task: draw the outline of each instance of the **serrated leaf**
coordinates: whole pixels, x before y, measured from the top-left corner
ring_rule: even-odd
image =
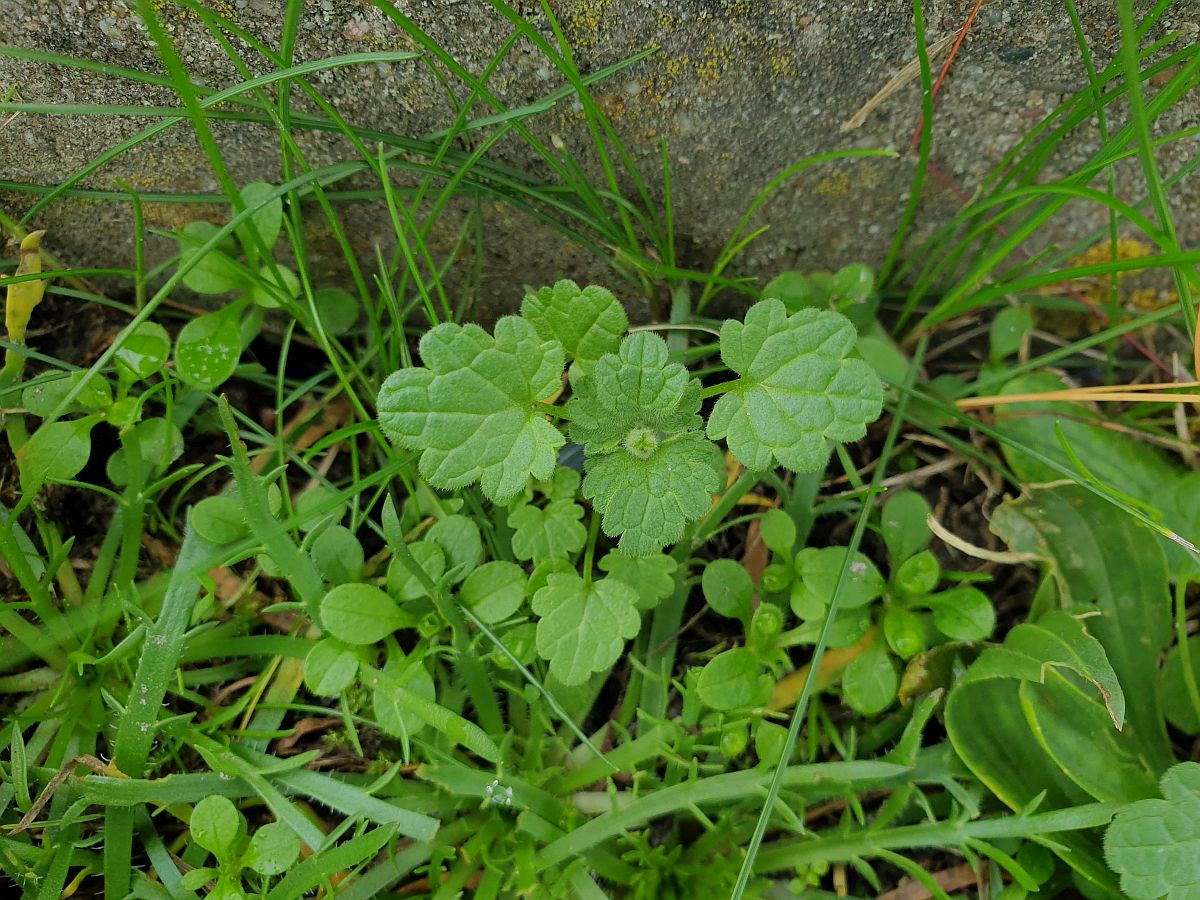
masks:
[[[659,433],[667,435],[699,429],[700,385],[682,365],[670,362],[666,342],[652,333],[640,332],[626,337],[618,352],[606,354],[598,362],[590,375],[572,379],[573,396],[567,405],[572,440],[584,445],[587,454],[611,452],[622,446],[638,450],[640,440],[660,441]]]
[[[700,517],[710,508],[713,494],[722,487],[721,477],[714,464],[715,447],[697,432],[687,432],[671,438],[657,447],[650,458],[642,459],[624,450],[588,459],[583,495],[592,501],[594,509],[602,515],[602,528],[606,535],[619,538],[619,549],[633,556],[650,555],[679,540],[687,523]]]
[[[554,285],[526,295],[521,307],[522,317],[531,322],[543,340],[558,340],[573,361],[573,369],[586,374],[604,354],[616,351],[628,326],[628,318],[621,304],[610,291],[596,284],[581,289],[571,280],[560,280]]]
[[[725,438],[733,455],[750,470],[762,471],[778,464],[798,472],[818,471],[826,465],[831,444],[859,439],[881,412],[883,395],[879,378],[864,360],[846,358],[856,339],[855,327],[844,317],[828,310],[802,309],[789,317],[782,301],[770,299],[753,304],[743,322],[727,320],[721,330],[721,354],[726,365],[741,377],[716,403],[708,422],[708,436],[714,440]]]
[[[619,551],[611,551],[599,560],[599,567],[613,578],[634,588],[638,595],[638,608],[643,611],[655,608],[661,600],[671,595],[675,588],[674,574],[678,567],[674,559],[664,554],[634,557]]]
[[[241,305],[233,305],[224,309],[194,318],[181,329],[176,342],[175,360],[178,375],[192,387],[211,390],[229,378],[237,367],[242,348],[240,328]]]
[[[581,523],[584,509],[572,500],[560,500],[549,503],[544,509],[524,503],[515,507],[508,514],[508,525],[515,529],[512,539],[512,549],[515,556],[522,560],[532,560],[536,566],[549,558],[560,557],[565,558],[581,549],[586,541],[586,530]]]
[[[631,587],[613,578],[604,578],[587,583],[574,572],[549,575],[546,586],[537,591],[532,600],[533,611],[541,617],[537,627],[537,648],[539,655],[550,662],[550,672],[566,685],[582,685],[593,673],[607,670],[616,662],[628,640],[636,635],[641,625],[636,607],[638,595]]]
[[[1200,895],[1200,763],[1184,762],[1171,767],[1161,779],[1161,788],[1164,799],[1146,799],[1133,803],[1118,813],[1107,830],[1104,843],[1105,857],[1110,867],[1121,876],[1121,888],[1128,896],[1142,900],[1192,900]]]
[[[484,494],[495,503],[506,503],[524,489],[530,477],[546,479],[553,470],[563,435],[547,421],[535,403],[559,390],[565,352],[557,342],[541,340],[530,322],[511,316],[498,320],[494,337],[477,326],[445,323],[427,332],[420,341],[420,355],[426,366],[399,370],[385,381],[376,403],[383,431],[400,446],[421,451],[420,472],[432,485],[452,490],[479,481]]]

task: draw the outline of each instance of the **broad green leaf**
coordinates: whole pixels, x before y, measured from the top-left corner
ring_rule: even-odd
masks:
[[[740,619],[744,624],[749,625],[754,588],[752,579],[743,565],[732,559],[716,559],[706,565],[701,580],[702,590],[706,601],[713,610],[724,617]]]
[[[170,336],[164,327],[154,322],[147,321],[141,323],[133,330],[120,336],[120,343],[114,357],[117,363],[119,376],[122,380],[131,382],[140,379],[144,379],[161,371],[165,361],[170,357],[171,341]]]
[[[520,609],[525,599],[526,574],[518,565],[505,561],[493,561],[484,564],[471,573],[463,583],[460,592],[460,599],[467,606],[484,622],[493,623],[502,621],[510,617]]]
[[[1120,874],[1121,888],[1127,896],[1141,900],[1192,900],[1200,895],[1200,763],[1183,762],[1174,766],[1163,775],[1161,782],[1162,799],[1143,799],[1120,811],[1108,828],[1104,842],[1105,856],[1110,866]]]
[[[224,309],[193,318],[181,330],[177,338],[175,355],[177,374],[190,386],[204,390],[211,390],[226,381],[236,369],[242,350],[242,344],[239,323],[242,305],[234,304]]]
[[[28,413],[43,418],[47,417],[55,410],[66,395],[87,379],[69,410],[85,409],[103,411],[112,405],[113,397],[110,385],[100,376],[89,377],[88,371],[77,371],[54,376],[26,386],[21,392],[21,405]],[[39,379],[48,378],[45,373]]]
[[[858,713],[869,716],[878,714],[891,705],[895,698],[899,684],[899,675],[894,661],[877,638],[875,643],[849,663],[842,675],[842,693],[847,704]]]
[[[599,562],[599,567],[611,577],[631,587],[638,593],[638,610],[647,611],[656,607],[660,601],[671,595],[675,588],[674,574],[679,566],[674,559],[664,554],[634,557],[617,550],[607,553]]]
[[[604,354],[616,351],[628,326],[628,319],[621,304],[610,291],[596,284],[581,289],[571,280],[560,280],[552,287],[544,287],[534,293],[527,294],[521,306],[521,315],[532,324],[543,340],[556,340],[564,347],[568,356],[574,361],[572,368],[586,374]]]
[[[541,618],[537,627],[537,647],[539,655],[550,662],[550,672],[567,685],[583,684],[594,672],[606,671],[618,660],[627,640],[635,636],[640,628],[640,619],[637,612],[637,593],[627,585],[613,578],[598,579],[588,583],[574,573],[549,575],[546,586],[537,591],[532,600],[533,611]]]
[[[559,390],[565,355],[557,341],[541,341],[530,322],[511,316],[498,320],[494,337],[477,326],[445,323],[427,332],[420,341],[420,355],[428,367],[415,367],[394,372],[384,383],[377,402],[380,424],[385,433],[400,446],[421,451],[420,472],[433,486],[449,490],[479,481],[485,495],[495,503],[506,503],[523,490],[530,477],[549,478],[564,438],[535,404]]]
[[[282,822],[270,822],[259,827],[253,835],[242,861],[244,865],[264,876],[276,876],[288,870],[298,860],[301,848],[300,839],[290,827]]]
[[[313,302],[320,324],[326,333],[336,336],[345,334],[355,325],[359,317],[360,307],[358,299],[340,288],[326,287],[313,291]]]
[[[714,446],[695,431],[676,436],[656,447],[646,460],[623,450],[589,459],[583,487],[585,497],[592,501],[594,509],[602,515],[602,527],[606,535],[620,538],[619,549],[633,556],[650,555],[679,540],[687,523],[701,517],[712,505],[712,496],[723,484],[714,462]]]
[[[246,185],[240,192],[241,198],[247,208],[257,208],[251,215],[249,221],[238,227],[238,231],[247,236],[252,231],[257,234],[262,244],[262,249],[269,251],[278,240],[282,226],[282,203],[280,197],[266,199],[276,190],[276,186],[263,182],[255,182]]]
[[[790,601],[793,612],[801,619],[814,619],[822,616],[835,591],[847,551],[844,547],[806,548],[797,553],[794,564],[797,578],[792,587]],[[840,609],[847,610],[859,608],[882,596],[886,583],[875,566],[865,554],[856,551],[850,563],[841,596]]]
[[[382,590],[370,584],[353,583],[337,585],[322,598],[320,605],[321,624],[328,633],[348,644],[358,645],[375,643],[398,629],[410,625],[410,619],[398,606],[395,600]]]
[[[229,865],[239,858],[244,841],[246,821],[231,800],[221,795],[207,796],[195,805],[188,823],[194,841],[213,855],[222,864]]]
[[[1185,675],[1186,671],[1180,645],[1176,644],[1169,653],[1161,673],[1162,700],[1167,720],[1186,735],[1200,735],[1200,714]],[[1192,682],[1200,693],[1200,636],[1188,637],[1187,648],[1189,652]]]
[[[1034,323],[1028,311],[1018,305],[1003,308],[994,318],[989,331],[989,341],[990,345],[989,356],[992,362],[999,362],[1020,349],[1025,334],[1033,329]]]
[[[229,253],[233,251],[232,241],[223,241],[214,248],[201,255],[200,247],[220,230],[216,226],[206,222],[194,221],[185,226],[177,237],[181,248],[180,267],[199,255],[199,261],[183,276],[183,284],[189,289],[202,294],[219,294],[243,289],[248,286],[247,278]]]
[[[203,538],[215,544],[224,544],[236,542],[249,534],[244,505],[232,496],[219,494],[201,499],[191,508],[190,521],[193,529]]]
[[[340,524],[333,524],[320,532],[312,542],[309,548],[309,553],[316,568],[327,582],[334,584],[354,582],[362,579],[365,561],[362,545],[351,530]]]
[[[796,525],[791,516],[781,509],[773,508],[767,511],[759,522],[760,536],[764,545],[773,552],[783,556],[791,556],[797,537]]]
[[[507,523],[513,528],[512,551],[518,559],[533,561],[535,565],[554,557],[565,558],[582,549],[586,540],[586,530],[581,522],[584,512],[583,508],[572,500],[556,500],[541,508],[528,504],[514,506],[508,514]]]
[[[924,597],[932,592],[940,581],[942,576],[941,569],[935,556],[926,549],[905,560],[893,571],[892,586],[898,596],[911,600]]]
[[[755,653],[745,648],[736,648],[722,653],[710,660],[701,671],[696,686],[699,697],[709,707],[718,711],[726,711],[765,704],[770,696],[773,684],[769,676],[764,674],[762,664]]]
[[[832,444],[860,439],[881,411],[883,395],[879,378],[864,360],[846,358],[856,339],[855,327],[844,317],[834,312],[804,308],[789,317],[782,301],[770,299],[753,304],[743,322],[728,319],[721,329],[721,355],[727,367],[740,376],[716,404],[709,419],[706,433],[713,440],[725,438],[732,454],[750,470],[766,470],[778,464],[798,472],[815,472],[825,467]]]
[[[881,531],[894,565],[901,563],[926,547],[932,535],[927,522],[931,509],[927,501],[918,492],[905,490],[890,496],[883,506],[881,518]]]
[[[311,692],[319,696],[338,696],[352,684],[358,671],[359,659],[350,646],[333,638],[324,638],[314,643],[306,656],[304,664],[304,683]]]
[[[963,641],[976,641],[983,640],[990,636],[996,624],[995,610],[989,598],[978,589],[968,586],[961,586],[926,597],[922,604],[932,608],[934,624],[942,634],[954,640]]]
[[[1165,562],[1158,537],[1129,516],[1084,489],[1071,485],[1028,489],[1023,499],[1002,504],[993,514],[991,528],[1015,551],[1031,553],[1045,560],[1064,607],[1094,603],[1101,614],[1087,620],[1087,629],[1099,642],[1126,696],[1138,698],[1129,710],[1124,732],[1141,747],[1140,753],[1158,773],[1171,763],[1158,688],[1158,660],[1170,640],[1170,603]]]
[[[446,571],[458,570],[453,579],[454,583],[461,581],[478,563],[483,551],[483,543],[478,525],[469,517],[461,515],[451,515],[440,519],[431,526],[425,537],[427,541],[440,546],[444,552],[446,561]]]
[[[91,452],[91,429],[97,417],[68,421],[57,421],[42,425],[16,453],[21,489],[24,494],[30,495],[35,493],[46,483],[73,479],[85,467]]]

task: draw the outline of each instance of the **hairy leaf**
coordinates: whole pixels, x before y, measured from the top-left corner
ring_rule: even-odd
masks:
[[[1163,897],[1173,900],[1190,900],[1200,895],[1200,763],[1182,762],[1167,771],[1160,784],[1164,799],[1146,799],[1136,802],[1119,812],[1108,829],[1104,841],[1105,856],[1109,864],[1121,877],[1121,887],[1128,896],[1142,900],[1153,900]]]
[[[521,306],[521,315],[531,323],[543,340],[557,340],[574,361],[573,369],[586,374],[604,354],[616,351],[628,325],[628,319],[621,304],[610,291],[596,284],[581,289],[571,280],[560,280],[552,287],[543,287],[535,293],[527,294]]]
[[[678,566],[674,559],[664,554],[634,557],[619,551],[612,551],[599,560],[599,567],[613,578],[634,588],[638,595],[638,606],[641,611],[652,609],[673,592],[675,583],[673,576]]]
[[[664,546],[678,541],[686,524],[704,514],[712,503],[712,496],[723,484],[714,462],[715,448],[697,432],[687,432],[671,439],[657,447],[649,459],[641,459],[631,453],[620,451],[589,459],[583,492],[602,516],[602,528],[607,535],[620,538],[619,549],[632,556],[655,554]]]
[[[572,500],[556,500],[541,508],[528,504],[516,505],[508,514],[508,525],[516,530],[512,539],[513,554],[519,559],[533,561],[535,565],[553,557],[566,557],[582,548],[586,539],[586,530],[580,521],[583,516],[584,509]]]
[[[878,377],[864,360],[845,358],[857,338],[853,325],[841,315],[827,310],[802,309],[789,317],[783,302],[771,298],[752,305],[743,322],[727,320],[721,330],[721,354],[726,365],[740,377],[716,404],[708,423],[708,437],[727,440],[730,451],[750,470],[766,470],[776,463],[798,472],[817,471],[825,466],[831,443],[861,439],[867,424],[879,416],[882,406],[882,388]]]
[[[379,393],[377,406],[382,430],[400,446],[421,451],[420,472],[435,488],[454,489],[479,481],[486,497],[503,504],[523,490],[530,476],[541,480],[551,475],[564,436],[540,413],[535,403],[558,390],[565,358],[562,345],[541,339],[529,322],[517,317],[504,317],[497,323],[494,337],[476,325],[443,324],[427,332],[420,341],[420,356],[427,366],[404,369],[390,375]]]
[[[567,686],[584,683],[593,673],[604,671],[616,662],[627,640],[635,636],[640,628],[640,620],[636,609],[637,594],[631,587],[613,578],[595,580],[589,584],[576,573],[555,573],[548,577],[546,586],[537,591],[532,600],[533,611],[540,616],[536,637],[538,654],[550,662],[550,672]]]

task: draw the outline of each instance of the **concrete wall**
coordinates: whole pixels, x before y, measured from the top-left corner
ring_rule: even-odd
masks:
[[[656,161],[661,138],[669,142],[682,263],[706,268],[755,193],[777,172],[808,154],[849,147],[898,149],[902,159],[847,161],[809,170],[789,182],[762,211],[758,221],[772,228],[744,259],[741,271],[769,276],[780,269],[833,267],[856,259],[878,264],[886,251],[911,179],[912,159],[907,152],[921,101],[915,80],[881,104],[860,128],[843,133],[838,128],[915,55],[911,6],[902,0],[676,0],[552,0],[585,73],[654,44],[660,52],[595,89],[598,100],[657,186]],[[958,205],[954,187],[968,192],[1017,140],[1063,97],[1087,85],[1068,19],[1061,0],[989,0],[982,9],[938,98],[935,164],[946,178],[931,178],[919,225],[927,231]],[[9,43],[157,72],[157,55],[131,0],[0,0]],[[403,134],[419,134],[451,120],[443,89],[418,62],[321,72],[311,80],[351,122]],[[0,121],[0,179],[52,184],[151,121],[131,117],[69,118],[21,115]],[[519,299],[521,284],[596,273],[586,256],[555,233],[502,205],[487,205],[484,310]],[[71,198],[39,215],[51,251],[76,264],[129,264],[132,250],[129,208],[121,203]],[[146,191],[211,192],[219,188],[189,129],[184,125],[127,154],[85,181],[91,188],[110,189],[118,178]],[[353,0],[306,2],[296,60],[358,51],[417,49],[409,37],[370,3]],[[0,58],[0,87],[26,102],[175,103],[170,91],[50,66]],[[481,0],[395,0],[394,7],[425,29],[472,72],[479,73],[513,28]],[[156,4],[195,78],[213,87],[241,80],[196,16],[171,0]],[[262,127],[226,122],[213,127],[236,179],[279,179],[277,138]],[[518,107],[561,83],[538,50],[522,39],[497,71],[490,85],[509,106]],[[283,3],[269,0],[220,0],[210,5],[268,44],[278,42]],[[534,129],[586,154],[587,140],[580,107],[566,100],[538,118]],[[379,209],[360,203],[346,208],[354,243],[366,253],[395,243]],[[1081,0],[1079,6],[1099,61],[1110,59],[1118,38],[1113,3]],[[956,33],[972,5],[971,0],[926,0],[930,41]],[[150,204],[149,224],[165,229],[198,217],[220,218],[220,209],[192,204]],[[295,135],[315,164],[354,157],[344,139],[322,135]],[[1181,30],[1184,44],[1195,40],[1197,2],[1179,0],[1154,33]],[[1081,209],[1051,228],[1051,236],[1068,236],[1103,220],[1100,212]],[[521,141],[506,138],[492,153],[500,161],[528,168],[531,156]],[[1065,148],[1049,172],[1059,174],[1086,157],[1091,134]],[[1194,98],[1169,113],[1163,129],[1195,124],[1200,106]],[[9,214],[29,209],[31,196],[0,193],[0,205]],[[1175,198],[1181,212],[1199,209],[1194,178]],[[1195,142],[1164,152],[1167,171],[1195,153]],[[235,39],[254,72],[273,68]],[[522,2],[519,10],[549,33],[535,3]],[[1182,217],[1186,240],[1197,240],[1200,216]],[[317,246],[332,246],[313,216]],[[328,257],[328,276],[338,278],[340,261]],[[151,255],[168,251],[171,242],[155,240]]]

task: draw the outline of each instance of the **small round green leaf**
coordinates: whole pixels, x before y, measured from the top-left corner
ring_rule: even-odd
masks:
[[[879,643],[875,643],[851,662],[844,671],[842,678],[843,695],[846,702],[852,709],[863,715],[874,715],[886,709],[895,699],[899,683],[899,677],[895,663]]]
[[[308,550],[315,566],[326,581],[336,584],[358,581],[362,579],[365,560],[362,545],[351,530],[339,524],[333,524],[321,531],[313,541]]]
[[[236,369],[242,350],[239,320],[241,306],[236,304],[222,310],[197,317],[186,324],[180,332],[176,344],[176,367],[181,378],[191,386],[205,390],[211,390],[227,380]]]
[[[1034,328],[1034,322],[1029,313],[1022,307],[1010,306],[1003,309],[997,314],[992,323],[989,334],[990,342],[990,359],[994,362],[998,362],[1019,350],[1025,335]]]
[[[278,187],[264,182],[256,182],[245,185],[240,192],[241,198],[246,207],[255,211],[251,213],[249,222],[239,226],[238,231],[249,237],[251,231],[256,233],[262,244],[262,249],[269,251],[277,241],[282,227],[282,204],[280,196],[271,197]]]
[[[146,378],[159,372],[170,355],[171,339],[165,328],[157,323],[148,321],[141,323],[132,331],[120,336],[118,348],[114,355],[122,381],[132,381]]]
[[[349,293],[339,288],[326,287],[313,291],[313,301],[321,326],[327,333],[335,336],[344,334],[356,324],[359,314],[359,301]]]
[[[461,567],[453,579],[454,583],[461,582],[478,563],[483,551],[482,540],[478,526],[472,519],[461,515],[451,515],[437,521],[428,531],[425,539],[442,547],[447,561],[446,572]]]
[[[359,661],[353,650],[345,644],[333,638],[325,638],[315,643],[309,651],[304,661],[304,683],[311,692],[319,696],[338,696],[352,684],[357,673]]]
[[[881,531],[893,563],[897,565],[924,548],[932,537],[927,521],[931,508],[921,495],[913,491],[902,491],[889,497],[882,508]]]
[[[136,445],[141,460],[143,480],[149,480],[166,471],[167,467],[183,453],[184,443],[182,434],[175,424],[162,417],[147,418],[134,426],[132,435],[127,436],[125,443],[128,447]],[[123,446],[110,456],[106,464],[106,473],[114,485],[123,486],[130,482],[128,450]]]
[[[797,533],[795,523],[791,517],[780,509],[772,508],[759,521],[760,536],[764,544],[773,552],[782,556],[791,556],[797,537]]]
[[[397,557],[390,564],[387,575],[387,592],[400,601],[411,601],[429,595],[421,579],[416,576],[405,562]],[[442,576],[445,570],[445,555],[441,547],[428,541],[419,541],[408,545],[409,553],[432,582],[436,583]]]
[[[526,574],[518,565],[505,561],[492,561],[479,567],[467,577],[460,590],[460,598],[483,622],[494,623],[509,618],[522,606],[525,596]]]
[[[894,572],[893,583],[897,592],[901,597],[913,599],[925,596],[934,590],[941,579],[941,568],[931,551],[924,550],[907,559]]]
[[[713,710],[726,711],[757,705],[762,699],[762,664],[755,653],[745,648],[736,648],[722,653],[708,662],[701,672],[697,682],[697,692],[701,700]]]
[[[198,257],[196,264],[186,272],[182,280],[187,288],[201,294],[219,294],[246,288],[246,277],[233,259],[224,251],[232,249],[226,241],[219,242],[214,248],[202,252],[200,247],[220,230],[210,223],[197,221],[187,224],[178,237],[181,248],[180,269]]]
[[[265,308],[276,308],[298,296],[301,288],[299,280],[292,270],[277,264],[273,267],[265,265],[259,270],[257,279],[253,283],[249,292],[250,299],[259,306]]]
[[[925,650],[925,629],[921,617],[916,613],[900,608],[891,608],[886,613],[883,620],[884,633],[890,647],[902,659],[909,659]]]
[[[732,559],[717,559],[707,565],[702,575],[701,586],[706,601],[712,609],[722,616],[739,619],[746,623],[749,623],[753,593],[753,582],[744,566]]]
[[[986,639],[995,627],[995,611],[989,598],[975,587],[961,586],[929,597],[926,602],[933,611],[934,623],[938,630],[948,637],[962,641],[976,641]]]
[[[290,827],[281,822],[272,822],[259,827],[251,838],[249,846],[243,858],[243,864],[264,876],[275,876],[283,873],[296,863],[300,853],[300,839]]]
[[[349,644],[358,645],[375,643],[400,628],[409,624],[410,620],[397,605],[396,601],[381,589],[369,584],[350,583],[338,585],[326,594],[320,604],[320,616],[323,627],[329,634]]]
[[[242,504],[229,495],[216,495],[199,500],[192,508],[189,521],[192,527],[202,538],[217,544],[226,544],[239,540],[247,535],[249,531]]]
[[[847,552],[845,547],[806,548],[796,555],[795,568],[798,577],[792,588],[791,605],[796,615],[803,619],[811,619],[823,614],[835,591]],[[883,594],[885,582],[875,565],[862,552],[855,552],[850,562],[840,601],[843,611],[864,606]]]
[[[87,463],[91,450],[90,432],[96,417],[70,421],[57,421],[42,425],[16,453],[22,491],[27,494],[36,493],[46,482],[57,482],[73,479]]]
[[[246,827],[245,820],[232,801],[220,794],[204,797],[194,806],[189,823],[192,836],[196,843],[213,854],[220,863],[231,864],[239,857]]]

